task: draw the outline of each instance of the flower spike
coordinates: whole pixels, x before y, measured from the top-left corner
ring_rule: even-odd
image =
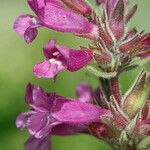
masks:
[[[16,120],[16,126],[22,130],[27,129],[31,135],[25,144],[25,150],[51,150],[51,135],[57,135],[62,136],[80,134],[87,133],[85,134],[93,135],[97,138],[111,143],[117,149],[135,150],[142,149],[138,144],[146,136],[150,136],[150,75],[144,68],[140,73],[134,83],[124,95],[121,90],[119,80],[120,74],[125,71],[129,71],[137,67],[142,66],[149,61],[150,53],[150,33],[145,33],[145,31],[138,31],[135,26],[128,30],[128,23],[133,17],[139,7],[135,5],[128,10],[128,6],[129,0],[96,0],[98,6],[102,8],[102,16],[85,0],[27,0],[29,5],[35,14],[34,16],[28,14],[19,16],[14,23],[14,30],[21,36],[23,36],[28,45],[37,37],[38,32],[38,28],[44,27],[59,32],[70,33],[81,38],[86,38],[89,43],[85,46],[81,45],[76,45],[81,48],[77,50],[63,45],[57,45],[55,40],[51,40],[44,46],[43,51],[45,59],[33,67],[34,75],[39,78],[52,78],[54,81],[59,73],[64,70],[74,72],[84,68],[88,71],[88,75],[92,75],[100,82],[95,91],[89,84],[83,82],[77,86],[76,91],[77,97],[74,99],[58,95],[55,93],[47,93],[40,87],[30,84],[27,85],[26,90],[25,102],[31,107],[28,111],[20,114]]]

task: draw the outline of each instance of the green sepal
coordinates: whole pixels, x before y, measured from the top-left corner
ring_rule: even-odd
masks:
[[[133,85],[127,92],[122,99],[122,107],[124,111],[128,115],[130,119],[134,118],[140,111],[143,107],[144,106],[147,99],[150,88],[150,77],[147,72],[143,69],[136,80],[135,79],[135,83]]]
[[[119,141],[121,146],[124,147],[124,145],[126,145],[129,141],[128,135],[127,134],[125,130],[124,129],[121,133]]]

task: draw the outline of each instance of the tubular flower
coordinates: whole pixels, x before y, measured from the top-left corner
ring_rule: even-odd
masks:
[[[74,33],[87,36],[88,37],[97,38],[98,34],[98,28],[96,24],[92,22],[90,22],[87,18],[87,16],[91,15],[92,11],[92,9],[88,4],[81,0],[76,1],[76,5],[75,3],[71,1],[51,0],[28,0],[28,2],[31,8],[35,13],[38,16],[25,15],[19,16],[15,22],[14,24],[14,28],[19,35],[24,36],[25,39],[27,43],[30,43],[36,38],[37,34],[37,28],[40,27],[46,27],[53,30],[61,32],[67,32]],[[70,6],[74,11],[75,9],[75,12],[70,9]]]
[[[18,128],[23,129],[28,129],[28,130],[32,136],[27,142],[26,144],[27,150],[42,150],[49,149],[50,145],[51,145],[49,141],[49,136],[53,134],[56,135],[68,135],[83,132],[88,132],[88,125],[93,122],[100,122],[102,121],[102,117],[107,116],[111,117],[111,114],[109,110],[103,109],[99,107],[89,103],[87,102],[92,100],[90,99],[89,101],[89,97],[85,97],[84,100],[86,102],[82,102],[84,93],[80,94],[79,95],[78,101],[73,101],[72,99],[59,96],[54,93],[46,93],[39,87],[33,86],[35,85],[28,84],[27,88],[26,89],[26,103],[31,106],[32,109],[27,112],[23,113],[17,117],[16,124]],[[87,92],[87,89],[82,89],[81,85],[80,87],[81,90]],[[91,94],[90,92],[89,95]],[[82,99],[81,101],[79,100]]]
[[[93,56],[93,51],[89,50],[75,50],[71,49],[68,47],[64,46],[60,46],[56,45],[56,41],[54,40],[50,40],[48,44],[44,47],[44,54],[46,58],[46,60],[36,65],[35,64],[34,71],[35,76],[40,77],[47,78],[51,78],[55,79],[58,73],[62,70],[66,69],[73,72],[74,71],[76,71],[82,68],[86,65],[92,60]]]

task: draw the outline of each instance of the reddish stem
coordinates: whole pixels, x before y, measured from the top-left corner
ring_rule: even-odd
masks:
[[[110,80],[111,88],[112,93],[116,99],[118,103],[119,104],[120,104],[121,94],[120,93],[120,89],[119,85],[118,76],[115,77]]]

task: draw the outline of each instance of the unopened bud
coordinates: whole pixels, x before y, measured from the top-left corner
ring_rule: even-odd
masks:
[[[122,103],[124,111],[128,114],[129,118],[131,119],[136,116],[138,112],[142,109],[145,104],[149,93],[150,85],[150,76],[148,76],[147,72],[143,70],[138,77],[138,78],[135,83],[132,87],[125,95],[123,99],[123,105]]]

